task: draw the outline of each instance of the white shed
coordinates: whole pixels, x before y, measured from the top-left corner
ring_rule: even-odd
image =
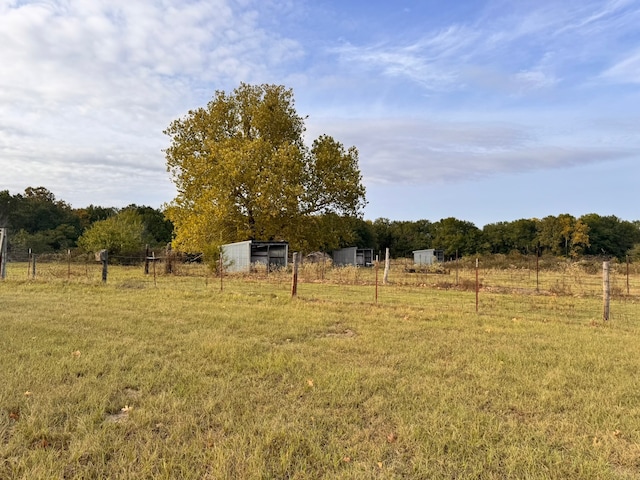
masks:
[[[443,250],[429,249],[419,250],[413,251],[414,265],[431,265],[444,260]]]
[[[248,241],[239,242],[223,245],[222,250],[225,263],[225,267],[228,272],[250,272],[253,265],[262,264],[272,268],[286,267],[288,263],[288,242],[271,242],[246,240]]]

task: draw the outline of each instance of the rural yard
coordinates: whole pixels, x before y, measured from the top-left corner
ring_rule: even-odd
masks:
[[[289,276],[260,278],[227,277],[221,292],[219,280],[188,275],[143,277],[138,269],[112,267],[107,285],[97,279],[27,279],[15,273],[23,267],[10,264],[8,279],[0,283],[2,314],[0,349],[0,479],[89,478],[294,478],[298,479],[439,478],[525,478],[628,479],[640,477],[640,408],[639,361],[640,305],[634,275],[631,295],[618,292],[611,300],[611,320],[602,321],[602,298],[595,294],[519,293],[513,289],[481,289],[478,312],[473,289],[437,287],[432,274],[421,284],[380,286],[375,303],[370,269],[355,282],[302,282],[296,298],[291,298]]]

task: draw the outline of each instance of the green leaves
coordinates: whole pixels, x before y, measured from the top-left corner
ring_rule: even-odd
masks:
[[[134,252],[139,252],[141,248],[149,239],[144,226],[143,220],[140,214],[133,210],[124,210],[114,216],[94,223],[78,240],[78,245],[88,251],[96,252],[103,249],[107,249],[111,255],[115,255],[126,254]]]
[[[207,107],[189,112],[187,116],[173,122],[165,132],[171,139],[171,146],[166,150],[167,166],[179,193],[169,206],[166,213],[175,225],[177,247],[192,251],[203,251],[209,245],[250,239],[265,240],[287,240],[295,247],[315,248],[313,238],[309,239],[310,227],[315,223],[312,217],[319,214],[358,215],[365,203],[357,152],[354,147],[347,149],[330,137],[323,134],[309,150],[303,143],[304,121],[295,111],[292,90],[276,85],[251,86],[243,83],[230,94],[218,91]]]

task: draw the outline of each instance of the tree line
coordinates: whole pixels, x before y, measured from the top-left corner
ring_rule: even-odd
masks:
[[[410,256],[412,251],[428,248],[442,249],[447,259],[478,254],[509,254],[513,252],[524,254],[547,254],[561,257],[576,258],[587,256],[600,256],[622,260],[629,256],[634,259],[640,259],[640,221],[625,221],[613,215],[603,216],[593,213],[577,217],[565,213],[557,216],[549,216],[539,219],[522,219],[489,224],[480,229],[470,222],[450,217],[434,222],[428,220],[408,221],[393,221],[383,218],[372,221],[357,221],[358,244],[363,247],[370,243],[380,250],[390,248],[390,255],[394,258]]]
[[[325,215],[318,218],[318,222],[327,226],[340,223],[340,235],[335,243],[326,242],[318,248],[327,251],[338,247],[355,246],[382,251],[389,247],[392,258],[410,257],[414,250],[433,248],[443,250],[446,259],[481,254],[535,253],[574,258],[588,255],[640,259],[640,221],[625,221],[613,215],[605,216],[592,213],[577,218],[569,214],[488,224],[481,229],[470,222],[450,217],[434,221],[424,219],[415,221],[402,221],[379,218],[373,221],[351,216]],[[90,252],[106,248],[114,255],[139,252],[146,243],[155,247],[163,246],[172,241],[174,234],[173,223],[167,219],[163,210],[132,204],[124,208],[106,207],[92,205],[82,208],[73,208],[44,187],[27,187],[23,193],[12,195],[8,190],[0,191],[0,225],[10,228],[10,246],[14,248],[32,249],[33,253],[53,253],[79,247]]]
[[[35,254],[55,253],[78,247],[88,251],[95,251],[106,248],[113,254],[126,254],[140,251],[141,245],[165,245],[172,240],[173,226],[162,211],[151,207],[132,204],[124,208],[106,207],[92,205],[82,208],[72,208],[67,202],[57,199],[53,193],[43,186],[38,187],[27,187],[22,194],[11,194],[8,190],[0,191],[0,227],[9,228],[9,249],[23,250],[30,249]]]

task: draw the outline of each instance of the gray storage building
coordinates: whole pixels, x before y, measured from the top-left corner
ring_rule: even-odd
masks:
[[[333,264],[343,266],[347,265],[362,266],[373,266],[373,248],[368,248],[346,247],[332,252]]]
[[[435,263],[444,261],[444,253],[442,250],[430,249],[419,250],[413,251],[414,264],[419,265],[431,265]]]
[[[246,240],[248,241],[239,242],[223,245],[222,249],[225,265],[225,269],[229,272],[247,272],[251,271],[252,267],[259,264],[266,265],[270,269],[286,267],[288,263],[288,242],[283,242]]]

